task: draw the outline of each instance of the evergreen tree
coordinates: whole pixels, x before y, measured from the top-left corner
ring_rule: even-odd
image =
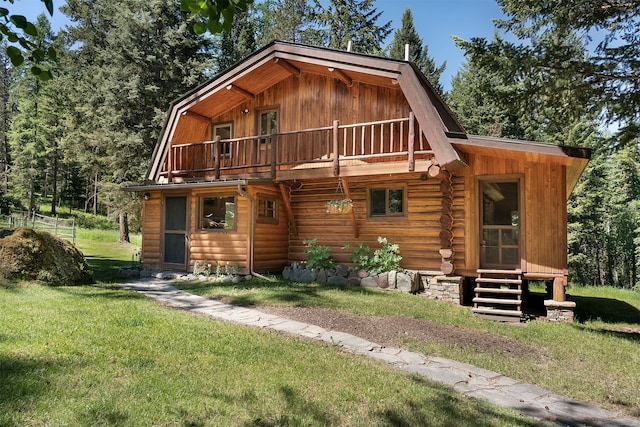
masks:
[[[38,208],[37,203],[37,192],[46,191],[46,180],[47,174],[52,173],[54,179],[55,159],[49,156],[52,145],[55,141],[54,131],[50,126],[49,112],[42,107],[42,102],[48,95],[47,91],[50,81],[43,81],[23,67],[19,67],[14,70],[17,74],[19,79],[12,89],[11,102],[16,105],[17,111],[11,122],[8,140],[11,155],[9,178],[11,192],[13,196],[27,202],[30,211],[34,211]],[[37,30],[30,40],[31,46],[42,46],[51,45],[54,39],[49,22],[44,15],[40,15],[35,23]]]
[[[393,38],[388,48],[390,58],[401,59],[405,59],[405,45],[408,44],[410,49],[409,60],[415,63],[438,91],[442,93],[442,86],[440,82],[440,77],[446,67],[446,61],[437,67],[435,59],[428,55],[428,46],[422,39],[416,31],[411,10],[408,7],[403,14],[401,20],[401,27],[395,30]]]
[[[311,45],[323,45],[323,34],[315,25],[315,8],[313,3],[309,0],[270,0],[257,5],[257,10],[259,14],[257,21],[259,28],[259,45],[265,45],[274,40],[286,41]]]
[[[609,121],[621,123],[621,133],[630,133],[626,140],[631,140],[638,135],[640,119],[640,70],[637,59],[640,55],[640,4],[638,0],[625,1],[593,0],[589,2],[545,2],[538,0],[500,0],[499,4],[507,16],[505,20],[497,22],[498,28],[511,32],[523,41],[519,44],[496,40],[490,43],[483,39],[473,39],[463,46],[470,57],[493,55],[498,51],[518,54],[530,52],[535,53],[534,60],[529,62],[530,76],[539,73],[566,76],[572,79],[573,98],[579,102],[586,101],[595,111],[604,110]],[[580,39],[592,41],[593,54],[574,56],[559,44],[553,43],[555,36],[572,34]],[[547,93],[556,88],[538,84],[529,88]]]
[[[74,23],[66,33],[70,46],[77,46],[71,54],[73,66],[71,73],[77,82],[68,95],[74,102],[71,131],[68,136],[68,144],[75,147],[75,160],[84,167],[83,172],[88,182],[93,182],[94,213],[97,209],[97,188],[104,192],[104,202],[111,201],[109,211],[123,219],[126,211],[131,208],[133,200],[124,201],[123,196],[108,194],[116,187],[110,184],[121,185],[143,179],[152,150],[159,135],[164,117],[172,100],[198,83],[210,64],[210,39],[196,35],[184,18],[178,2],[171,0],[124,0],[117,3],[105,0],[68,0],[63,10]]]
[[[224,33],[220,36],[219,53],[216,60],[218,72],[224,71],[248,56],[255,51],[257,47],[256,38],[256,19],[252,9],[248,11],[241,13],[237,16],[230,31]]]
[[[324,30],[328,41],[328,47],[346,50],[349,41],[353,41],[353,51],[370,54],[382,54],[382,44],[391,31],[391,21],[379,26],[378,21],[382,14],[374,6],[374,0],[329,0],[327,7],[320,9],[317,15],[317,21]]]

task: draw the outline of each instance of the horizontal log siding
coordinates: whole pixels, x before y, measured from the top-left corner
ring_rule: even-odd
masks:
[[[258,207],[258,201],[261,194],[265,194],[275,197],[277,201],[278,213],[278,224],[260,223],[258,220],[258,212],[255,213],[256,220],[254,240],[254,270],[259,273],[279,273],[288,264],[288,244],[289,230],[287,213],[279,189],[272,186],[261,186],[248,189],[256,201],[256,211]]]
[[[226,190],[212,189],[194,189],[191,194],[191,229],[189,263],[191,270],[195,261],[211,263],[213,272],[216,264],[237,266],[243,274],[249,271],[249,235],[250,213],[250,201],[245,197],[240,197],[235,188]],[[198,208],[199,198],[205,196],[226,196],[231,195],[236,196],[236,230],[232,231],[217,230],[213,231],[198,230]]]
[[[373,186],[381,187],[380,179],[364,177],[349,179],[348,183],[359,230],[359,238],[355,240],[349,214],[332,215],[325,212],[326,200],[341,198],[341,194],[336,194],[337,180],[306,182],[302,189],[292,192],[292,206],[297,223],[299,236],[290,236],[290,250],[289,257],[291,261],[305,260],[303,240],[317,238],[318,244],[331,246],[333,258],[342,263],[350,263],[351,251],[343,248],[346,243],[366,242],[372,249],[380,246],[377,241],[378,236],[386,237],[390,241],[400,246],[400,253],[403,258],[401,264],[403,268],[416,269],[439,270],[441,262],[439,253],[440,245],[439,235],[440,231],[441,201],[440,182],[435,178],[420,180],[420,174],[401,174],[387,177],[382,185],[391,188],[406,188],[407,213],[405,217],[391,219],[369,218],[367,211],[367,190]],[[458,217],[462,215],[459,211],[463,206],[458,197],[454,203],[454,215]],[[457,247],[464,246],[460,241],[461,236],[455,238]],[[456,182],[457,187],[461,186],[460,182]]]
[[[528,273],[553,274],[567,274],[567,235],[565,166],[552,163],[535,163],[527,161],[526,157],[518,158],[511,158],[476,155],[469,155],[469,167],[464,170],[466,188],[465,195],[465,217],[467,270],[469,275],[479,267],[480,257],[479,253],[480,245],[479,237],[480,215],[479,197],[476,177],[507,175],[523,175],[523,183],[521,200],[524,204],[521,208],[521,226],[523,230],[521,248],[521,268]]]
[[[162,208],[161,203],[161,192],[150,192],[150,199],[143,202],[142,225],[142,251],[141,256],[143,264],[146,269],[156,269],[160,268],[161,259],[160,254],[161,249],[160,234]]]

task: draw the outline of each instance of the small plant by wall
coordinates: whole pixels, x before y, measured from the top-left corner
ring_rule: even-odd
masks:
[[[373,274],[378,274],[385,271],[397,271],[400,267],[401,258],[399,245],[391,243],[384,237],[379,236],[377,240],[383,247],[373,250],[364,242],[358,243],[353,249],[351,260],[356,268],[368,271]],[[347,250],[351,248],[351,243],[344,246]]]
[[[317,238],[312,239],[304,240],[305,247],[304,252],[307,258],[308,266],[314,269],[327,269],[335,266],[335,260],[331,257],[330,247],[317,244]]]

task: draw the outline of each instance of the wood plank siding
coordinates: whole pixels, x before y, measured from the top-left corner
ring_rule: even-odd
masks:
[[[459,271],[460,274],[473,275],[474,271],[480,267],[480,194],[478,186],[479,179],[512,178],[521,180],[521,228],[522,232],[520,247],[521,263],[520,267],[523,272],[533,274],[567,274],[567,233],[566,202],[567,198],[565,166],[556,161],[532,162],[527,155],[519,153],[516,155],[503,152],[501,157],[476,154],[469,154],[469,168],[464,170],[465,190],[465,223],[467,269]]]

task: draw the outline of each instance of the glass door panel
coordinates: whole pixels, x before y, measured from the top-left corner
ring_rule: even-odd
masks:
[[[481,246],[481,268],[520,268],[520,238],[519,182],[482,182],[482,215]]]

